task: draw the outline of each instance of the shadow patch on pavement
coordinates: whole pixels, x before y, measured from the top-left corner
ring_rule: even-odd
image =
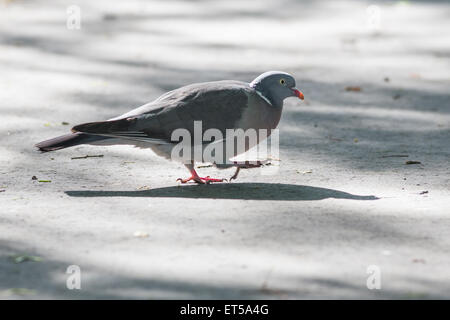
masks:
[[[321,200],[329,198],[359,200],[375,200],[380,199],[374,196],[364,196],[356,195],[336,190],[309,186],[286,184],[256,183],[235,183],[231,184],[195,185],[166,187],[147,190],[135,191],[66,191],[65,193],[72,197],[156,197],[183,198],[226,199],[257,200],[275,200],[288,201]]]

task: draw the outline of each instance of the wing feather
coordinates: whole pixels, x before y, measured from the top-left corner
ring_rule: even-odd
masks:
[[[235,129],[244,111],[248,106],[249,95],[252,89],[246,83],[234,81],[217,81],[186,86],[169,92],[152,102],[129,112],[117,118],[106,121],[81,124],[73,128],[73,132],[80,132],[109,137],[120,138],[144,142],[165,144],[170,142],[173,130],[183,128],[194,134],[194,121],[202,121],[202,134],[207,130],[212,128],[219,129],[225,137],[226,129]]]

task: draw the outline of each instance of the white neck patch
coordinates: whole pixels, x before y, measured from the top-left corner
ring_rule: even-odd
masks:
[[[256,93],[269,104],[272,106],[273,106],[269,99],[266,97],[259,91],[255,89]]]

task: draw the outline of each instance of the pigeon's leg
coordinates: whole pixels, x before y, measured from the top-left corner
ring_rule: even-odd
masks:
[[[191,173],[191,177],[184,179],[178,178],[177,181],[179,181],[184,184],[190,181],[194,181],[195,183],[202,184],[208,184],[214,182],[222,182],[226,179],[220,179],[210,178],[209,176],[205,177],[200,177],[195,170],[193,164],[189,164],[185,165]]]
[[[237,179],[238,175],[240,171],[241,167],[237,166],[236,169],[235,173],[233,175],[230,179],[230,181],[233,180]]]
[[[257,160],[255,161],[233,161],[234,166],[238,167],[236,168],[248,169],[253,168],[257,168],[262,166],[270,162],[269,160]]]
[[[179,181],[184,184],[190,181],[194,181],[194,182],[199,184],[203,184],[207,183],[203,181],[198,175],[195,170],[196,169],[190,169],[191,175],[192,176],[186,179],[178,178],[177,181]]]
[[[230,181],[233,180],[237,179],[239,173],[241,168],[243,169],[256,168],[260,167],[268,163],[270,161],[266,160],[262,161],[257,160],[259,161],[233,161],[233,163],[236,168],[236,170],[234,174],[230,179]]]

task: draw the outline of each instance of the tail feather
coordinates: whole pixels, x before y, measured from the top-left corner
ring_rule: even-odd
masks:
[[[106,134],[115,132],[120,131],[126,131],[130,130],[132,125],[136,122],[136,118],[127,118],[125,119],[112,120],[95,122],[85,123],[78,125],[72,128],[72,132],[78,132],[94,134]]]
[[[90,143],[98,140],[107,139],[106,137],[95,136],[79,133],[72,133],[53,138],[48,140],[43,141],[35,145],[40,151],[45,152],[54,151],[74,146],[82,144]]]

